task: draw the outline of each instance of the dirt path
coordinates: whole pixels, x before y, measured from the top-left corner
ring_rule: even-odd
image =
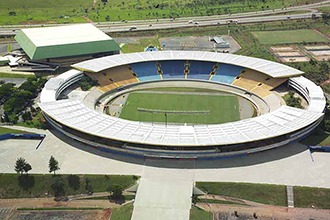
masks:
[[[89,18],[87,16],[83,16],[83,17],[87,22],[92,23],[94,22]]]
[[[328,80],[322,82],[320,85],[323,86],[330,83],[330,79],[326,79]]]
[[[75,200],[59,202],[54,201],[54,198],[23,198],[21,199],[0,199],[0,208],[50,208],[55,207],[59,208],[61,207],[66,208],[71,207],[69,208],[80,207],[78,208],[85,207],[90,207],[109,208],[113,208],[120,207],[120,205],[118,204],[112,203],[107,200]]]

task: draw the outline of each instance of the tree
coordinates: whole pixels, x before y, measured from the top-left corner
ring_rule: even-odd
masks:
[[[16,160],[15,169],[16,172],[22,175],[24,173],[26,173],[27,174],[32,168],[30,164],[28,163],[27,162],[24,158],[21,157]]]
[[[97,81],[95,80],[94,80],[86,75],[84,75],[81,79],[79,84],[82,90],[85,91],[89,90],[91,88],[96,85],[97,85]]]
[[[87,177],[85,180],[85,188],[88,194],[93,194],[93,188],[91,184],[90,185],[90,181]]]
[[[78,175],[69,175],[68,178],[68,183],[69,187],[75,190],[75,191],[79,189],[80,187],[80,179]]]
[[[110,197],[113,199],[121,199],[122,197],[122,193],[123,189],[122,186],[121,186],[117,184],[113,185],[109,185],[107,189],[107,190],[110,194]]]
[[[22,116],[23,121],[27,121],[32,120],[32,116],[31,112],[27,111],[23,113]]]
[[[324,119],[323,124],[324,130],[326,131],[330,131],[330,120],[328,119]]]
[[[54,172],[54,174],[55,176],[55,172],[58,170],[60,170],[59,166],[58,165],[58,161],[52,156],[51,155],[49,162],[49,173]]]
[[[195,206],[196,204],[198,199],[198,195],[194,194],[192,197],[192,202]]]
[[[63,196],[65,195],[64,184],[63,179],[59,176],[55,176],[52,180],[52,182],[51,187],[54,193],[55,198],[56,197]]]
[[[293,107],[298,108],[302,108],[301,103],[301,99],[298,97],[293,96],[295,95],[294,91],[289,91],[288,94],[287,94],[283,97],[287,105]]]

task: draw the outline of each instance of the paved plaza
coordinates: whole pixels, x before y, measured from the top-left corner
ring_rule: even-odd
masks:
[[[79,144],[57,132],[17,127],[13,125],[13,129],[23,129],[27,131],[46,134],[46,137],[37,150],[40,140],[6,140],[0,142],[0,173],[14,173],[14,165],[17,158],[23,156],[32,166],[32,173],[48,173],[48,161],[52,154],[59,162],[59,174],[110,174],[133,175],[141,176],[135,200],[132,219],[154,219],[154,216],[160,216],[160,219],[189,219],[189,213],[191,205],[191,196],[194,182],[201,181],[232,182],[244,182],[307,186],[330,188],[330,174],[327,170],[330,154],[324,153],[310,153],[304,145],[297,143],[289,145],[276,149],[240,158],[202,161],[186,160],[145,160],[106,154],[95,149]]]
[[[57,132],[11,126],[11,128],[20,129],[37,133],[43,133],[47,135],[37,150],[38,140],[19,140],[17,139],[0,141],[0,173],[14,173],[14,165],[17,158],[22,157],[26,159],[32,166],[32,173],[48,173],[48,161],[52,154],[59,162],[60,169],[59,173],[74,174],[112,174],[135,175],[142,176],[145,165],[150,169],[157,169],[157,172],[162,172],[162,167],[170,168],[174,173],[178,171],[182,172],[182,167],[193,172],[193,181],[219,181],[223,182],[227,181],[295,185],[322,187],[330,188],[330,174],[327,170],[330,159],[330,154],[324,153],[315,153],[311,154],[304,145],[297,143],[289,145],[272,150],[240,158],[216,160],[198,161],[194,162],[194,167],[191,166],[191,161],[184,162],[180,161],[166,160],[148,162],[130,157],[122,157],[106,154],[97,150],[77,143],[63,136]]]

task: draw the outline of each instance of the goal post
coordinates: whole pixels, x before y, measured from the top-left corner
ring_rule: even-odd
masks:
[[[153,122],[153,114],[164,114],[165,118],[165,125],[167,126],[168,119],[167,118],[169,114],[180,115],[205,115],[207,116],[210,112],[210,110],[196,110],[190,111],[192,110],[187,111],[171,110],[152,109],[141,108],[137,108],[137,111],[140,113],[148,113],[152,114],[152,124]]]

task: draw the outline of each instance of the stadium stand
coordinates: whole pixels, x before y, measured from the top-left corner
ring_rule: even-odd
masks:
[[[70,70],[48,81],[42,91],[39,105],[45,118],[54,128],[71,138],[107,152],[113,152],[128,155],[143,157],[176,158],[199,158],[204,159],[236,155],[249,154],[278,147],[300,139],[311,133],[322,121],[326,104],[326,100],[321,88],[301,75],[301,71],[281,64],[260,59],[229,54],[194,51],[160,51],[129,54],[123,54],[89,60],[73,65],[78,70]],[[82,76],[84,71],[101,73],[110,69],[125,65],[133,65],[140,62],[148,62],[156,64],[165,60],[173,64],[176,60],[182,63],[182,76],[185,68],[184,64],[189,60],[201,60],[220,64],[218,72],[227,77],[224,70],[226,66],[231,69],[242,67],[235,76],[230,76],[233,80],[240,75],[234,83],[241,83],[250,80],[252,93],[262,88],[266,90],[275,87],[289,78],[288,85],[298,91],[308,101],[308,106],[304,109],[299,109],[287,106],[280,106],[269,113],[269,110],[257,117],[224,124],[186,125],[174,124],[157,124],[126,120],[106,115],[87,106],[81,100],[69,99],[58,99],[59,95],[67,88],[78,81]],[[163,81],[156,82],[144,82],[134,85],[143,87],[147,84],[160,83],[170,83]],[[239,86],[222,85],[238,90]],[[242,68],[247,69],[241,74],[239,73]],[[211,82],[201,82],[207,84],[219,84]],[[125,92],[125,85],[120,92]],[[158,67],[155,65],[155,76]],[[127,89],[133,89],[128,84]],[[217,71],[216,76],[220,76]],[[190,81],[180,80],[184,82]]]
[[[106,92],[116,88],[124,85],[133,83],[138,82],[137,78],[133,75],[131,71],[126,64],[123,66],[118,66],[118,67],[107,70],[100,73],[87,73],[87,75],[97,80],[99,85],[99,90],[103,91],[101,92]]]
[[[214,63],[210,62],[196,61],[190,61],[190,67],[188,73],[188,79],[194,79],[209,80],[210,76],[210,73],[213,71]]]
[[[147,81],[156,80],[160,80],[160,76],[157,72],[157,66],[155,62],[142,62],[140,63],[135,63],[131,64],[131,67],[133,71],[137,76],[140,82],[141,81]]]
[[[175,60],[171,61],[160,61],[159,64],[160,70],[162,71],[162,75],[164,79],[169,79],[178,78],[182,79],[184,78],[185,62],[186,61],[178,60]]]
[[[264,74],[253,70],[247,69],[246,69],[234,80],[233,85],[243,88],[256,94],[262,97],[265,97],[269,95],[271,90],[285,82],[288,78],[273,78],[268,76]]]
[[[240,73],[243,68],[242,67],[228,64],[225,64],[219,63],[219,65],[216,71],[216,73],[211,79],[212,81],[216,81],[224,83],[231,84]]]

